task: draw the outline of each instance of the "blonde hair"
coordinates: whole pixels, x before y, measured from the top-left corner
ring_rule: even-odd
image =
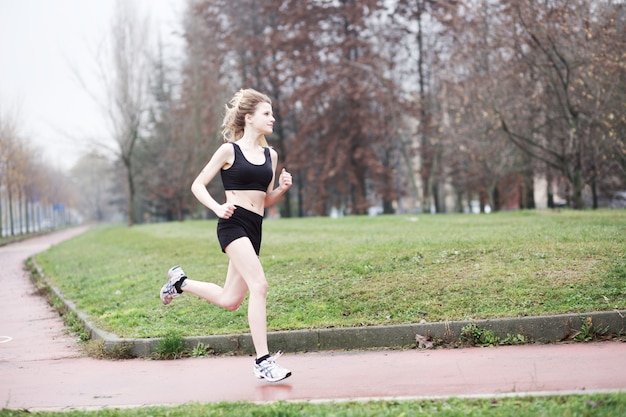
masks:
[[[225,142],[233,142],[238,140],[244,135],[245,119],[246,114],[253,114],[260,103],[267,103],[271,105],[271,101],[268,96],[253,89],[240,89],[225,106],[225,113],[222,125],[222,135]],[[269,147],[265,137],[263,137],[260,144],[264,147]]]

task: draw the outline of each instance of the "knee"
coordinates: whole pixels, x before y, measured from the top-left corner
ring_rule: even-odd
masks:
[[[237,310],[241,304],[240,302],[236,302],[234,303],[226,304],[224,307],[226,310],[233,311]]]
[[[256,296],[266,298],[268,290],[268,285],[267,281],[263,278],[253,283],[249,288],[250,292]]]
[[[242,303],[244,298],[245,297],[240,297],[236,298],[233,298],[225,301],[222,305],[226,310],[233,311],[238,309]]]

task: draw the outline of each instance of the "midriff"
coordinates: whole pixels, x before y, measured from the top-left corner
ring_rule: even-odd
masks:
[[[226,192],[227,203],[239,206],[262,216],[264,215],[264,205],[266,194],[265,192],[256,190],[231,190]]]

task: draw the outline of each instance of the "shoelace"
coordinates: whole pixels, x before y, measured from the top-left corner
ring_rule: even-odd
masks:
[[[283,352],[279,351],[274,355],[269,357],[262,362],[262,364],[266,364],[262,367],[268,370],[273,370],[277,368],[278,366],[275,362],[278,358],[282,356]]]
[[[280,351],[277,352],[277,353],[272,356],[270,356],[267,360],[271,362],[275,362],[278,358],[282,356],[284,354]]]

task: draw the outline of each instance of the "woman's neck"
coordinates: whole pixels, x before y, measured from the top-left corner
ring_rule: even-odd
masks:
[[[247,147],[253,148],[256,147],[260,146],[261,139],[263,135],[258,134],[250,132],[245,132],[243,136],[238,140],[238,142]]]

